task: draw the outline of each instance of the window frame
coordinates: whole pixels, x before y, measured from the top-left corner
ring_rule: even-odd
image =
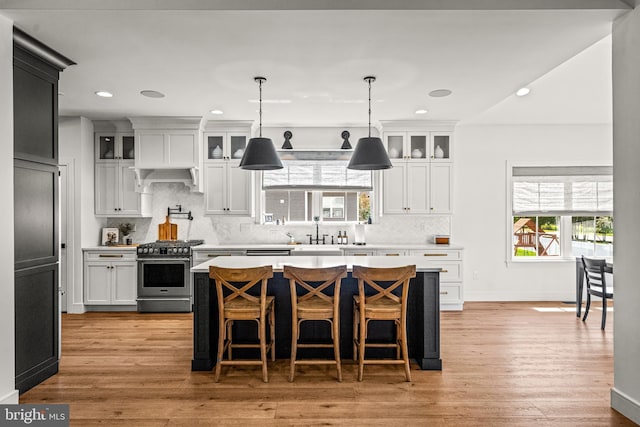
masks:
[[[505,163],[505,182],[506,216],[505,263],[507,266],[513,263],[532,263],[543,262],[547,263],[562,262],[575,262],[575,257],[571,255],[572,249],[571,244],[572,240],[572,227],[571,220],[572,216],[587,216],[585,215],[556,215],[552,213],[536,216],[557,216],[560,218],[559,225],[560,229],[558,235],[560,239],[560,256],[533,256],[529,257],[523,256],[515,256],[513,249],[513,199],[512,195],[513,181],[513,167],[593,167],[612,166],[610,165],[604,165],[600,162],[587,162],[547,161],[543,164],[536,162],[514,162],[507,160]],[[596,216],[605,216],[603,215],[593,214]],[[616,213],[611,213],[614,218]]]

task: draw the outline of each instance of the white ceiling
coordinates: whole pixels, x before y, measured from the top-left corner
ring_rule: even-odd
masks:
[[[610,34],[612,21],[626,11],[617,0],[598,0],[589,3],[608,3],[616,8],[583,10],[281,10],[194,10],[195,0],[186,3],[192,10],[178,10],[170,0],[143,3],[159,7],[171,2],[174,10],[93,10],[78,0],[28,2],[30,9],[20,9],[17,1],[0,0],[0,14],[12,19],[18,27],[78,63],[61,73],[59,106],[61,115],[83,115],[92,119],[114,119],[135,116],[204,116],[210,119],[256,120],[258,88],[252,77],[263,74],[268,80],[263,87],[263,121],[265,125],[324,125],[367,124],[367,87],[362,78],[370,74],[378,77],[372,88],[372,120],[416,119],[439,120],[470,120],[506,99],[520,86],[541,82],[541,77]],[[430,98],[427,92],[445,87],[454,93],[446,98]],[[166,93],[166,98],[153,99],[140,96],[139,91],[150,89]],[[95,90],[109,90],[115,97],[107,99],[94,96]],[[208,112],[217,107],[226,113],[215,117]],[[428,108],[429,114],[417,116],[415,109]],[[593,61],[610,61],[610,52]],[[50,10],[38,9],[38,4],[49,5]],[[611,78],[600,72],[594,79]],[[273,100],[290,100],[286,103],[266,103]],[[106,2],[114,7],[128,2]],[[71,8],[75,4],[83,4],[84,10]],[[565,101],[574,95],[565,93]]]

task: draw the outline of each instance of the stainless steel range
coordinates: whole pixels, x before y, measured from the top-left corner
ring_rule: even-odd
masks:
[[[193,289],[190,272],[192,255],[191,247],[203,244],[203,240],[158,241],[139,245],[137,249],[138,269],[138,291],[137,306],[139,312],[190,312],[192,309]]]

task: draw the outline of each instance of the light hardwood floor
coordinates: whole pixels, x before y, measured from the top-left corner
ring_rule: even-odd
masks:
[[[192,340],[192,319],[190,314],[89,313],[81,315],[63,315],[62,338],[63,350],[59,374],[21,396],[21,403],[70,403],[71,424],[79,426],[105,425],[126,426],[298,426],[305,425],[394,426],[601,426],[634,424],[609,407],[610,389],[613,384],[613,315],[608,316],[606,331],[600,331],[600,311],[593,309],[586,324],[576,318],[573,306],[560,303],[466,303],[464,312],[443,312],[441,316],[441,354],[444,366],[442,371],[420,371],[412,364],[412,383],[405,382],[402,369],[396,366],[366,366],[363,383],[356,382],[356,366],[350,361],[343,361],[343,383],[335,382],[335,368],[330,366],[303,366],[298,368],[295,383],[288,383],[288,360],[279,360],[269,366],[270,383],[262,383],[260,369],[235,367],[223,368],[220,384],[213,383],[213,372],[191,372]],[[547,312],[535,311],[534,306],[558,310]]]

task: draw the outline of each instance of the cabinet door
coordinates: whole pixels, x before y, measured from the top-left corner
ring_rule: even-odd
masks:
[[[160,132],[152,134],[147,134],[141,133],[138,140],[138,154],[136,160],[136,167],[142,168],[159,167],[164,166],[166,163],[165,159],[164,138],[164,134]]]
[[[226,201],[227,169],[227,165],[224,161],[217,163],[210,163],[206,165],[205,174],[206,179],[205,186],[205,214],[222,214],[226,213],[227,202]]]
[[[390,159],[404,159],[407,155],[405,145],[406,133],[402,132],[385,132],[384,136],[384,140],[387,151]]]
[[[431,165],[429,185],[430,189],[430,213],[452,213],[452,198],[451,165],[446,163],[432,163]]]
[[[88,305],[97,304],[101,305],[110,303],[110,295],[112,271],[111,267],[111,263],[105,262],[85,262],[84,286],[85,292],[84,302]]]
[[[172,133],[167,135],[166,135],[168,147],[168,162],[167,166],[178,166],[193,167],[197,165],[197,148],[196,135],[193,133]]]
[[[411,161],[407,163],[407,169],[405,187],[406,188],[408,213],[415,214],[422,214],[430,212],[428,201],[428,193],[429,165],[426,161],[422,162]]]
[[[249,171],[241,169],[237,166],[233,166],[229,164],[228,167],[228,171],[229,178],[227,191],[228,207],[227,213],[234,215],[250,215],[251,207],[251,183],[253,174]]]
[[[395,214],[406,213],[405,191],[404,182],[407,163],[401,161],[399,162],[393,161],[393,168],[384,170],[383,175],[383,214]]]
[[[453,160],[452,156],[453,152],[452,141],[452,132],[431,132],[431,143],[430,152],[432,162],[450,162]]]
[[[119,167],[119,189],[120,209],[119,213],[122,215],[130,215],[135,216],[140,215],[140,193],[136,192],[136,183],[135,174],[132,168],[133,164],[121,164]]]
[[[113,215],[118,213],[118,165],[106,163],[95,163],[96,172],[95,195],[95,211],[96,215]]]
[[[111,303],[115,305],[129,305],[136,304],[137,292],[137,266],[135,262],[130,263],[113,263],[113,280],[111,290]]]

